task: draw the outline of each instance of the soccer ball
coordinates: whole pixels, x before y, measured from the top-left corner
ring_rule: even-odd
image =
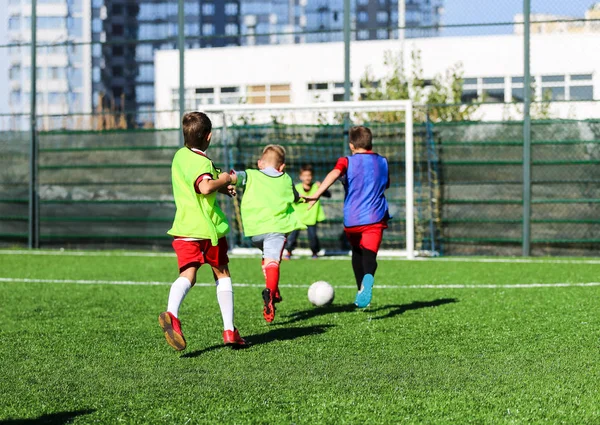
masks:
[[[311,284],[308,290],[308,299],[313,305],[318,306],[322,306],[327,305],[332,303],[334,299],[334,289],[328,282],[324,281],[318,281]]]

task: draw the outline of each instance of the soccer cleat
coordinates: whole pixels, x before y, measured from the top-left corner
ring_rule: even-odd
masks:
[[[317,254],[313,254],[311,258],[314,259],[318,259],[319,258]]]
[[[273,303],[278,303],[282,302],[282,298],[280,293],[279,290],[277,290],[274,295],[273,298]]]
[[[283,260],[290,260],[291,258],[291,253],[290,253],[286,251],[285,251],[282,257]]]
[[[223,333],[223,338],[224,344],[228,346],[239,347],[243,347],[247,346],[246,340],[241,337],[236,327],[234,330],[225,330]]]
[[[366,308],[370,304],[372,297],[372,292],[374,281],[374,277],[370,274],[366,274],[363,278],[361,288],[357,294],[355,300],[355,305],[360,308]]]
[[[184,350],[186,347],[186,341],[182,333],[180,320],[171,313],[167,311],[160,314],[158,319],[159,323],[164,332],[165,337],[168,344],[178,351]]]
[[[270,289],[266,288],[262,292],[263,301],[264,301],[263,315],[266,321],[270,324],[274,319],[275,315],[274,300],[271,294]]]

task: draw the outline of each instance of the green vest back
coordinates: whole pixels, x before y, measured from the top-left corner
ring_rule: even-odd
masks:
[[[246,184],[241,204],[241,212],[245,236],[254,236],[269,233],[288,233],[294,230],[307,228],[298,219],[292,206],[294,200],[293,183],[290,177],[285,173],[277,177],[271,177],[257,170],[246,170]]]
[[[294,208],[301,222],[308,226],[314,225],[318,222],[322,222],[326,219],[324,211],[320,201],[317,201],[312,208],[308,211],[308,204],[303,202],[294,204]],[[302,183],[298,183],[295,187],[300,196],[310,196],[317,192],[318,188],[315,184],[312,185],[309,191],[305,191]]]
[[[229,227],[226,217],[216,201],[216,192],[209,195],[203,195],[196,192],[195,187],[196,180],[202,175],[209,174],[214,178],[218,178],[218,174],[211,160],[202,155],[184,147],[177,151],[172,161],[172,180],[174,200],[177,208],[172,228],[167,233],[173,236],[188,237],[211,240],[212,246],[217,245],[218,239],[229,233]]]

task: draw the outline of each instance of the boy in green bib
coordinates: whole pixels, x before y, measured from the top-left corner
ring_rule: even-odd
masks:
[[[241,203],[241,209],[242,221],[245,235],[251,238],[254,245],[261,249],[263,256],[262,267],[266,282],[266,288],[261,292],[264,304],[263,315],[267,322],[273,322],[275,315],[274,303],[282,301],[278,286],[280,275],[280,263],[287,235],[296,230],[306,228],[297,217],[292,205],[299,200],[299,196],[294,187],[292,179],[284,172],[285,166],[285,151],[283,147],[278,145],[268,145],[264,149],[261,157],[258,162],[258,170],[251,169],[234,173],[234,181],[245,188]]]
[[[310,248],[312,252],[312,258],[316,259],[320,250],[320,244],[317,233],[317,223],[325,220],[325,214],[320,201],[317,201],[313,207],[308,210],[308,204],[304,202],[294,203],[294,208],[302,223],[307,226],[307,230]],[[309,197],[315,194],[320,186],[320,182],[313,182],[313,166],[310,164],[305,164],[301,166],[299,177],[301,182],[296,185],[295,188],[301,197]],[[286,249],[284,253],[284,259],[290,259],[293,251],[296,247],[299,230],[295,230],[289,236],[286,243]],[[331,197],[330,191],[325,191],[321,197]]]
[[[216,192],[234,194],[232,177],[227,173],[221,173],[207,156],[205,150],[209,147],[212,135],[212,123],[206,114],[199,112],[192,112],[185,115],[182,122],[185,146],[177,151],[172,162],[172,182],[174,199],[177,209],[172,227],[168,232],[174,239],[172,244],[177,256],[180,275],[171,286],[168,301],[167,310],[159,315],[159,322],[168,344],[178,351],[186,349],[186,341],[182,332],[178,312],[184,298],[196,281],[197,271],[202,264],[210,264],[215,280],[217,297],[224,325],[223,340],[225,344],[238,347],[247,345],[233,324],[234,312],[233,287],[228,267],[227,242],[225,235],[230,231],[227,220],[216,200]]]

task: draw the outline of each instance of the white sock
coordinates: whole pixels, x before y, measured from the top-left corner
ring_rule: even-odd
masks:
[[[234,330],[234,326],[233,322],[234,318],[234,301],[232,284],[231,277],[218,279],[216,282],[216,287],[217,299],[219,304],[223,320],[224,330]]]
[[[167,311],[171,313],[176,317],[178,317],[178,312],[179,308],[183,301],[186,295],[192,286],[190,280],[184,277],[180,277],[175,280],[170,289]]]

